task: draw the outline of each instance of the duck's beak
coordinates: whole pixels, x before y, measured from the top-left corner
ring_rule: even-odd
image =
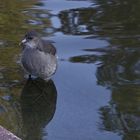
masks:
[[[25,39],[24,39],[18,44],[21,46],[28,41]]]

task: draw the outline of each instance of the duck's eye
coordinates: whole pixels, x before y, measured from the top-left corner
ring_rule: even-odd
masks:
[[[34,38],[30,36],[31,37],[26,38],[29,40],[32,40]]]

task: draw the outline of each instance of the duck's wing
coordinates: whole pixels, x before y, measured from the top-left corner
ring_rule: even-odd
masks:
[[[38,48],[41,52],[42,51],[46,53],[49,53],[53,55],[57,54],[56,53],[56,49],[52,43],[52,41],[46,40],[41,40],[38,45],[37,50]]]

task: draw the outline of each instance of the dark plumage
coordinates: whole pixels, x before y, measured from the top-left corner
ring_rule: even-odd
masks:
[[[41,39],[35,31],[31,31],[26,34],[24,39],[22,40],[21,44],[23,47],[22,55],[21,60],[21,62],[24,68],[29,75],[31,75],[39,77],[46,80],[47,79],[48,79],[55,73],[57,66],[56,49],[51,42]]]

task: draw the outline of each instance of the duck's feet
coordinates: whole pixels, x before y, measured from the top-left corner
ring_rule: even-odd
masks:
[[[37,76],[36,76],[29,74],[28,78],[29,80],[33,80],[37,79]]]

